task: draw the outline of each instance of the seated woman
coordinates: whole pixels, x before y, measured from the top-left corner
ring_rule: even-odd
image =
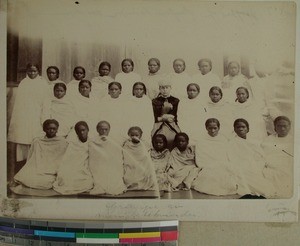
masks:
[[[123,145],[124,174],[124,181],[126,186],[128,190],[158,190],[158,185],[155,173],[154,165],[144,144],[141,140],[142,134],[143,133],[140,127],[133,126],[128,131],[129,140],[128,138]]]
[[[244,119],[241,118],[234,121],[234,129],[236,136],[231,140],[229,145],[231,150],[229,158],[233,165],[238,179],[238,194],[243,195],[251,195],[269,197],[273,197],[275,190],[273,186],[270,181],[266,179],[263,175],[263,170],[267,163],[263,151],[259,145],[252,142],[248,140],[247,134],[250,130],[248,122]],[[251,129],[254,131],[257,129]]]
[[[175,135],[174,144],[174,148],[171,152],[170,158],[169,160],[168,179],[170,183],[173,190],[181,189],[190,190],[192,183],[197,176],[200,170],[196,165],[195,158],[195,146],[189,146],[189,136],[185,133],[179,133]]]
[[[49,119],[43,122],[43,129],[46,134],[45,137],[37,138],[34,139],[30,148],[28,156],[26,163],[22,169],[15,175],[14,180],[30,188],[41,189],[51,189],[56,178],[56,174],[59,166],[65,153],[68,144],[65,138],[56,136],[59,124],[55,119]]]
[[[214,118],[210,118],[205,122],[205,126],[207,131],[207,135],[203,136],[196,146],[195,152],[196,154],[196,162],[198,167],[202,169],[199,173],[198,177],[193,181],[192,188],[200,192],[212,195],[230,195],[237,194],[237,183],[235,171],[230,162],[228,152],[229,152],[228,145],[228,141],[223,135],[219,134],[220,124],[218,120]]]
[[[159,186],[159,190],[169,191],[169,186],[167,173],[167,169],[169,161],[170,156],[170,152],[167,148],[167,140],[165,136],[161,134],[158,134],[152,137],[152,144],[153,148],[150,151],[150,156],[154,165],[156,174],[157,181]]]
[[[267,167],[263,171],[265,177],[275,186],[276,191],[275,198],[290,198],[293,194],[293,176],[294,170],[293,165],[294,157],[294,144],[293,146],[294,141],[293,136],[290,132],[291,128],[291,123],[290,119],[285,116],[278,116],[274,121],[274,127],[276,134],[274,135],[270,135],[263,141],[261,145],[265,153],[266,158],[267,162]]]
[[[97,125],[97,131],[99,135],[90,140],[88,144],[89,158],[89,167],[93,177],[94,186],[90,193],[90,194],[95,195],[103,194],[118,195],[123,193],[127,190],[123,180],[124,173],[122,149],[119,145],[108,136],[110,131],[110,124],[106,121],[100,121]]]
[[[92,175],[89,169],[88,163],[89,159],[88,154],[88,135],[89,127],[85,121],[80,121],[75,124],[75,130],[77,135],[77,139],[69,142],[69,144],[60,164],[57,172],[57,176],[56,180],[53,185],[53,189],[58,192],[62,194],[76,194],[84,192],[90,190],[93,186],[93,182]]]

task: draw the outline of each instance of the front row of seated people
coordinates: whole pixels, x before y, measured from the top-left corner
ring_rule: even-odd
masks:
[[[152,149],[148,149],[142,140],[143,131],[140,127],[132,126],[128,131],[128,138],[121,146],[109,137],[110,125],[108,121],[100,121],[97,125],[98,136],[91,138],[88,137],[89,127],[85,121],[77,122],[75,126],[76,138],[68,139],[56,135],[60,124],[54,119],[48,119],[43,123],[44,137],[34,139],[30,149],[26,164],[14,177],[15,182],[30,188],[41,189],[52,189],[59,193],[66,195],[86,192],[92,195],[99,195],[103,194],[118,195],[130,190],[151,190],[172,191],[193,189],[199,192],[216,196],[237,194],[242,196],[247,194],[269,198],[290,198],[293,193],[293,143],[290,133],[291,121],[286,116],[279,116],[274,121],[274,128],[277,135],[270,135],[259,146],[247,138],[247,134],[252,130],[247,121],[241,118],[235,120],[233,126],[236,136],[229,140],[218,132],[221,126],[217,118],[210,118],[205,122],[206,134],[194,145],[189,145],[189,136],[182,132],[176,134],[173,144],[173,149],[169,151],[167,137],[158,133],[152,137]]]

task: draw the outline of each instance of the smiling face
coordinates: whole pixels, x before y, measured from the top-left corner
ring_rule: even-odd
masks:
[[[143,97],[144,93],[145,93],[144,88],[142,85],[138,84],[134,86],[133,92],[135,97],[139,98]]]
[[[213,90],[209,95],[210,98],[212,102],[216,103],[220,101],[222,97],[222,94],[217,90]]]
[[[125,73],[129,73],[133,71],[133,67],[131,63],[128,61],[124,61],[122,65],[122,71]]]
[[[73,74],[73,75],[76,81],[77,80],[81,80],[85,77],[85,73],[83,69],[81,68],[76,68]]]
[[[89,95],[91,91],[91,87],[89,83],[88,82],[84,82],[80,84],[79,87],[79,91],[81,95],[85,97],[89,97]]]
[[[180,61],[181,60],[176,60],[173,64],[173,68],[176,74],[177,73],[181,73],[185,70],[185,66],[184,62]]]
[[[234,130],[237,135],[241,138],[247,139],[246,138],[246,136],[249,131],[248,127],[247,126],[244,122],[239,121],[239,122],[236,123],[234,127]]]
[[[58,130],[58,128],[56,124],[54,123],[49,123],[49,124],[45,126],[44,132],[46,133],[46,137],[48,138],[52,138],[55,137]]]
[[[189,99],[193,99],[197,97],[199,94],[199,92],[196,86],[194,85],[190,85],[187,90],[187,94]]]
[[[81,142],[86,142],[88,137],[88,134],[89,130],[85,127],[87,126],[81,125],[77,127],[76,132],[76,133],[78,137]]]
[[[104,65],[100,67],[99,71],[99,75],[102,76],[108,76],[110,72],[110,70],[109,66],[105,65]]]
[[[246,102],[249,96],[247,92],[244,88],[239,88],[236,92],[237,99],[239,103],[243,103]]]
[[[202,61],[199,65],[199,70],[200,70],[202,75],[204,75],[210,72],[211,71],[211,67],[209,62],[205,61]]]
[[[218,124],[215,122],[211,122],[207,125],[206,129],[208,133],[211,137],[214,137],[218,135],[219,129]]]
[[[109,93],[108,93],[111,97],[112,98],[118,98],[120,96],[121,92],[120,88],[116,85],[114,84],[112,85],[111,85],[109,89]]]
[[[280,120],[276,122],[275,127],[275,132],[277,133],[278,137],[285,137],[287,136],[289,132],[291,127],[289,122],[285,120]]]
[[[38,68],[36,66],[32,66],[27,70],[27,74],[30,79],[35,79],[39,74]]]

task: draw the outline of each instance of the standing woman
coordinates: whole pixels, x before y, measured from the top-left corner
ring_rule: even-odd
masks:
[[[30,145],[35,137],[42,136],[43,131],[41,119],[42,108],[43,102],[46,96],[48,96],[48,89],[49,89],[47,81],[40,76],[39,75],[40,70],[38,65],[29,63],[26,68],[26,76],[19,84],[13,109],[10,123],[8,137],[8,141],[12,142],[17,144],[16,151],[16,161],[21,161],[26,159]]]

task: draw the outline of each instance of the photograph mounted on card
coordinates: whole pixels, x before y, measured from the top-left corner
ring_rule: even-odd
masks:
[[[2,216],[47,219],[163,220],[168,219],[210,221],[297,221],[298,204],[297,155],[294,151],[297,117],[295,113],[297,84],[295,80],[296,42],[296,5],[291,2],[219,2],[177,1],[173,2],[101,1],[84,0],[79,2],[43,1],[8,1],[4,9],[2,31],[7,33],[7,39],[0,42],[7,53],[6,66],[1,67],[6,83],[6,108],[2,110],[2,127],[7,129],[1,143],[7,154],[2,155],[1,178]]]

